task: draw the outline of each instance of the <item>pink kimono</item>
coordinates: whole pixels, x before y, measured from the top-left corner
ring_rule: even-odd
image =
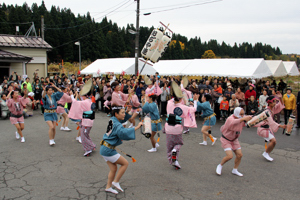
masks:
[[[132,107],[131,111],[133,112],[131,113],[137,113],[135,112],[139,113],[140,109],[139,110],[140,104],[139,100],[137,96],[138,95],[134,95],[131,97],[130,104]]]
[[[170,164],[172,164],[172,149],[176,149],[177,154],[176,155],[176,159],[178,159],[180,149],[183,144],[182,134],[183,126],[182,124],[177,124],[173,126],[168,124],[169,123],[165,123],[165,127],[167,146],[167,157],[169,161]],[[196,122],[195,117],[192,117],[191,112],[196,112],[196,108],[194,107],[189,107],[180,103],[175,104],[175,103],[174,99],[172,99],[168,101],[167,106],[167,114],[175,114],[180,117],[181,117],[184,122],[184,126],[187,127],[191,127],[195,126]]]
[[[109,108],[109,105],[111,105],[111,101],[106,100],[104,103],[104,106],[107,108]]]
[[[84,112],[89,111],[91,111],[92,99],[86,99],[82,101],[78,101],[74,99],[72,102],[72,105],[69,114],[69,118],[78,120],[79,118],[81,121],[81,122],[79,126],[81,127],[80,131],[82,143],[83,148],[85,151],[86,152],[94,150],[96,146],[92,141],[89,136],[91,129],[93,125],[93,120],[87,118],[83,118],[83,116]]]
[[[274,115],[281,112],[281,110],[285,108],[285,107],[280,101],[273,107],[272,111],[268,106],[267,109],[269,112],[270,116],[265,121],[261,122],[254,126],[254,127],[258,127],[257,130],[257,134],[262,137],[265,138],[269,138],[269,133],[273,134],[278,131],[280,125],[273,120]],[[266,128],[260,126],[265,126],[268,125],[269,127],[270,128]]]
[[[11,98],[6,101],[7,105],[11,113],[10,120],[12,125],[19,123],[24,123],[23,110],[24,107],[26,107],[27,101],[27,100],[22,97],[19,97],[17,100],[17,102],[13,101],[15,100]]]
[[[60,100],[58,101],[57,102],[57,107],[56,111],[59,115],[60,114],[66,113],[64,107],[66,102],[67,103],[71,103],[72,101],[71,95],[70,97],[67,93],[64,93]]]
[[[178,115],[180,117],[184,120],[184,124],[182,124],[186,127],[197,127],[195,117],[193,118],[191,114],[196,112],[196,108],[194,107],[189,107],[182,104],[181,103],[175,104],[174,99],[172,99],[168,101],[167,108],[167,114],[174,114],[174,111],[176,107],[180,108],[176,110],[181,110],[182,114],[180,116]],[[182,133],[183,128],[181,124],[178,124],[174,126],[169,125],[166,122],[165,127],[166,134],[172,134],[177,135]]]
[[[83,112],[92,110],[91,109],[92,101],[91,99],[87,99],[83,101],[78,101],[74,99],[72,102],[72,105],[68,117],[75,120],[82,120],[83,114]]]
[[[241,122],[240,119],[236,119],[235,120],[234,115],[232,115],[228,117],[225,123],[220,129],[222,136],[220,140],[222,145],[222,148],[224,149],[231,148],[232,150],[236,150],[240,148],[241,148],[238,138],[240,135],[243,127],[246,125],[245,122]]]
[[[112,101],[111,105],[115,105],[113,104],[120,106],[124,106],[128,98],[128,94],[125,94],[119,91],[120,92],[115,92],[115,90],[112,94],[112,98],[111,103]]]
[[[153,93],[157,96],[159,96],[162,92],[161,88],[157,85],[155,86],[154,84],[150,89],[149,87],[145,90],[145,94],[148,95],[152,93]]]

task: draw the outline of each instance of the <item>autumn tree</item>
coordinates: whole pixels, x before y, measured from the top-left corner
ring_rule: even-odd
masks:
[[[207,59],[211,59],[216,58],[216,57],[215,53],[211,50],[207,50],[207,52],[206,50],[202,56],[202,58]]]

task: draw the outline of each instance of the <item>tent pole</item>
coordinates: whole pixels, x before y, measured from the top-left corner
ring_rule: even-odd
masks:
[[[141,75],[142,72],[144,68],[147,63],[148,59],[147,59],[142,68],[139,74]]]

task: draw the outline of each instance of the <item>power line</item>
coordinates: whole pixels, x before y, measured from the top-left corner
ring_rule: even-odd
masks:
[[[19,22],[0,22],[0,23],[11,24],[32,24],[32,22],[21,22],[23,23]]]
[[[80,37],[71,41],[65,43],[61,45],[54,47],[52,48],[55,49],[68,44],[79,40],[83,38],[93,34],[111,25],[109,24],[105,26],[100,28],[101,29],[98,29],[90,33]],[[121,18],[122,19],[126,18],[127,17],[132,14],[134,13],[131,13]]]
[[[199,0],[198,1],[194,1],[188,2],[177,4],[169,5],[156,7],[148,8],[143,8],[139,10],[147,10],[156,9],[160,9],[166,7],[172,7],[176,6],[185,5],[197,2],[199,2]],[[200,0],[203,1],[205,0]]]
[[[69,27],[52,28],[45,28],[45,30],[52,30],[67,29],[76,28],[82,26],[86,24],[92,23],[92,21],[88,21],[90,22],[85,22],[85,23]],[[118,9],[122,7],[131,1],[132,0],[128,0],[128,1],[120,6],[104,15],[103,15],[100,17],[95,19],[95,21],[101,18],[103,18],[103,17],[112,13]]]
[[[193,4],[185,6],[178,7],[167,9],[156,11],[145,13],[144,14],[144,15],[148,15],[153,13],[157,13],[169,11],[180,9],[181,9],[193,6],[208,4],[223,1],[221,0],[215,0],[213,1],[205,2],[201,3]]]
[[[117,6],[118,6],[123,3],[127,1],[127,0],[124,1],[114,6],[103,11],[103,13]],[[65,24],[51,25],[46,25],[50,27],[53,26],[58,26],[67,25],[70,23],[63,23]],[[92,17],[95,17],[97,15],[99,14],[97,14]],[[86,14],[85,12],[84,14]]]

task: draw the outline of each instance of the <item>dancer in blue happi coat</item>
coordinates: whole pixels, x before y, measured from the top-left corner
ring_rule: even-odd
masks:
[[[122,145],[122,140],[135,140],[135,131],[139,129],[142,125],[142,121],[134,128],[125,128],[121,125],[132,116],[125,112],[125,108],[121,106],[112,105],[112,116],[109,121],[106,132],[103,137],[103,139],[100,144],[101,144],[100,153],[103,157],[110,169],[110,171],[108,175],[108,179],[107,184],[105,191],[110,193],[118,194],[118,192],[112,188],[112,185],[120,191],[123,192],[123,190],[120,185],[119,182],[121,178],[125,172],[128,166],[128,161],[123,157],[116,151],[116,146]],[[116,173],[118,164],[121,165],[117,174]]]
[[[152,131],[150,139],[152,144],[152,148],[147,152],[155,152],[158,150],[155,148],[159,147],[159,144],[155,141],[154,137],[156,133],[162,129],[161,123],[162,121],[160,117],[157,105],[155,102],[155,101],[157,97],[154,93],[148,95],[149,97],[148,102],[146,102],[142,109],[145,114],[150,114],[151,122],[151,127]]]

